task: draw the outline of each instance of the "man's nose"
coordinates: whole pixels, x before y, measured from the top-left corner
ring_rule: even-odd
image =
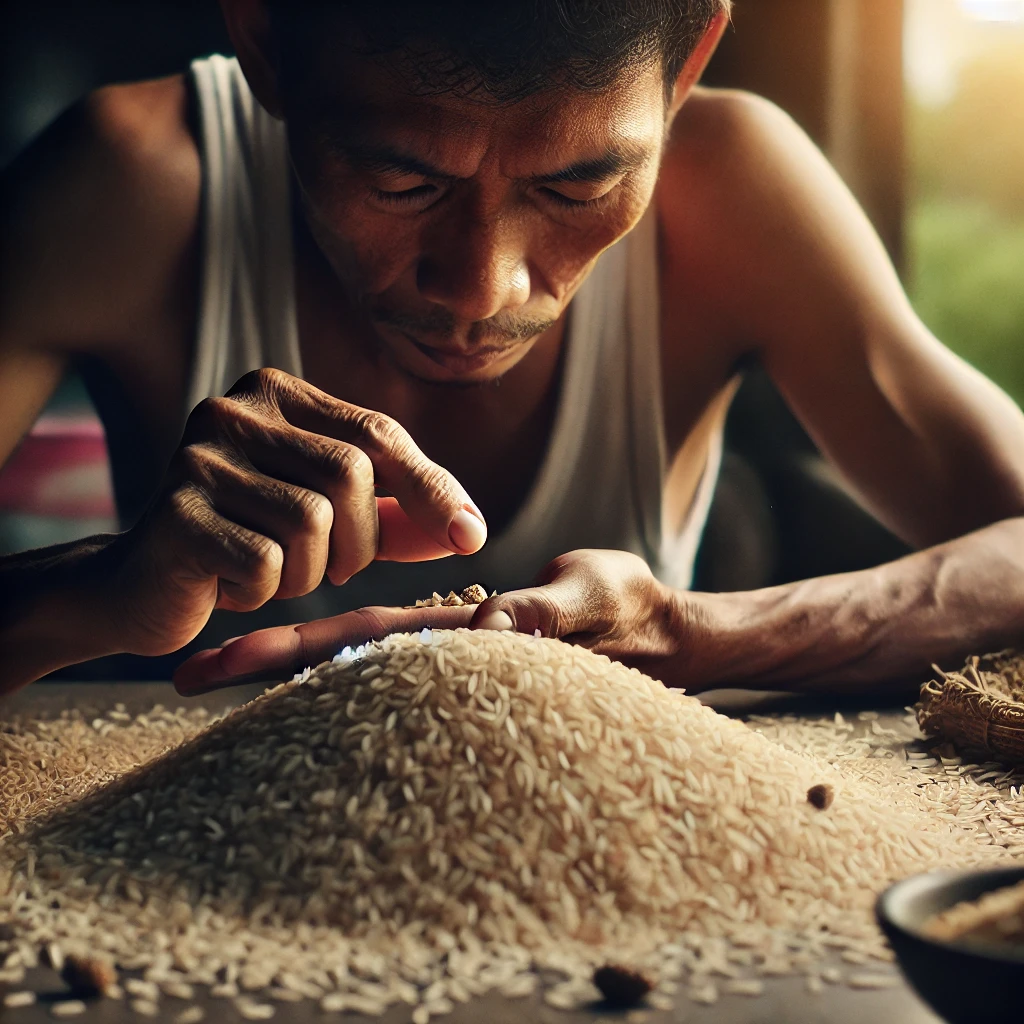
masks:
[[[529,271],[524,258],[522,240],[514,225],[497,220],[467,219],[434,238],[417,266],[417,288],[424,298],[447,309],[459,319],[465,321],[485,320],[502,312],[521,308],[529,299],[531,287]]]

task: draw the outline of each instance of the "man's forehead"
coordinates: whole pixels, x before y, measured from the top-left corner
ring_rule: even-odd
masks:
[[[662,80],[657,65],[642,69],[600,91],[558,87],[541,90],[513,103],[492,103],[450,92],[423,94],[412,88],[404,77],[383,61],[364,58],[315,69],[317,73],[308,77],[300,101],[303,114],[325,134],[350,146],[389,147],[447,163],[461,153],[466,165],[473,163],[480,151],[492,148],[498,140],[507,149],[528,148],[533,162],[547,152],[556,162],[560,154],[586,152],[596,155],[609,151],[632,155],[659,145],[664,123]]]

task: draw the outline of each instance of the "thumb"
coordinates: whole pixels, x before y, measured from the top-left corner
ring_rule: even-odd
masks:
[[[415,520],[411,518],[393,497],[377,497],[379,531],[377,560],[408,562],[428,560],[449,557],[454,553],[451,547],[443,547]],[[459,537],[458,545],[462,553],[471,553],[483,546],[487,535],[486,526],[478,512],[470,510],[468,506],[457,512],[450,528],[450,535]]]
[[[590,632],[593,627],[585,581],[580,575],[568,569],[558,569],[550,578],[549,582],[533,587],[505,593],[488,599],[479,605],[470,624],[470,628],[512,630],[522,633],[533,634],[539,630],[540,635],[549,638],[565,638],[573,634]]]

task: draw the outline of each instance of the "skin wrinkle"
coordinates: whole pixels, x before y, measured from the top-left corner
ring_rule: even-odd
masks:
[[[522,181],[537,184],[584,182],[603,182],[640,168],[651,159],[651,151],[645,147],[617,144],[598,156],[582,159],[552,172],[538,174]],[[339,153],[357,167],[367,172],[409,174],[453,182],[472,175],[461,176],[431,164],[427,161],[388,145],[339,140],[337,144]]]

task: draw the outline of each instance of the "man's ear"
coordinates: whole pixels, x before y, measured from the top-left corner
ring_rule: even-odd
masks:
[[[691,91],[700,79],[715,52],[730,21],[729,17],[724,11],[713,18],[702,37],[682,68],[675,82],[670,108],[670,118],[680,109]]]
[[[280,97],[277,56],[275,50],[267,0],[220,0],[221,10],[240,65],[251,90],[258,101],[271,115],[279,119],[283,117],[283,108]]]

